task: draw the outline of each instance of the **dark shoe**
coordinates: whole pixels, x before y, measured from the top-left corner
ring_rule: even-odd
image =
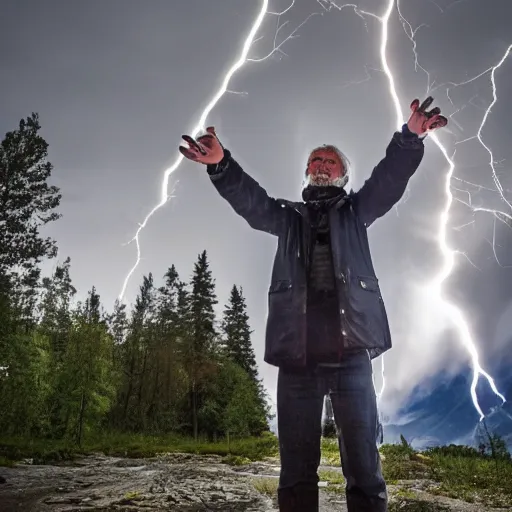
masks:
[[[278,496],[279,512],[319,512],[319,491],[317,485],[307,484],[299,484],[291,488],[278,489]]]

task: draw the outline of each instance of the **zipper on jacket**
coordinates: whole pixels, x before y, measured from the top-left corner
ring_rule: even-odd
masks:
[[[333,266],[333,270],[335,283],[335,287],[337,292],[338,302],[339,319],[341,330],[342,339],[338,351],[339,357],[341,358],[344,351],[346,337],[348,333],[348,326],[346,312],[346,306],[347,292],[346,287],[347,283],[347,279],[344,272],[336,272],[335,263],[336,259],[334,254],[332,238],[333,231],[332,230],[331,215],[329,215],[329,232],[330,244],[331,258]],[[344,287],[340,291],[339,281],[340,279]]]
[[[342,272],[339,273],[339,278],[343,284],[343,287],[340,294],[340,292],[337,278],[335,280],[335,284],[338,290],[338,300],[340,319],[343,337],[346,337],[347,333],[347,329],[348,325],[347,326],[346,311],[346,305],[345,305],[347,293],[346,286],[347,282],[345,274]]]

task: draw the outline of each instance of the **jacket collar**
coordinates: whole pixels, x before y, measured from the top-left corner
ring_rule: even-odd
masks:
[[[307,186],[302,192],[302,197],[306,205],[312,206],[316,209],[323,209],[327,210],[333,207],[337,209],[341,207],[346,202],[349,197],[345,190],[334,186]]]

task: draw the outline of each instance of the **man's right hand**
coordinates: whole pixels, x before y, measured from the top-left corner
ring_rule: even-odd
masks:
[[[214,127],[209,127],[206,129],[207,134],[200,136],[195,140],[188,135],[183,135],[182,138],[188,145],[188,147],[180,146],[179,150],[187,159],[207,165],[213,164],[217,164],[224,158],[224,150],[216,135]]]

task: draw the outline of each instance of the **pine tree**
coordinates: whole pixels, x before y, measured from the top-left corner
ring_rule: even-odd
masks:
[[[4,368],[1,386],[5,389],[19,377],[17,364],[9,374],[9,368],[14,356],[26,361],[26,354],[38,354],[41,338],[33,331],[35,324],[34,310],[37,298],[40,271],[38,265],[42,258],[56,256],[56,243],[49,238],[41,238],[39,231],[42,226],[57,219],[59,215],[54,212],[60,202],[59,188],[47,184],[52,170],[52,164],[46,161],[48,144],[39,134],[40,127],[37,114],[33,114],[29,118],[20,121],[18,129],[7,133],[0,144],[0,367]],[[30,397],[37,397],[35,390]],[[24,356],[19,350],[27,350]],[[38,362],[29,361],[36,366]]]
[[[58,219],[60,215],[54,211],[59,205],[61,196],[57,187],[48,185],[47,181],[50,177],[53,167],[47,160],[48,152],[48,144],[39,134],[40,127],[38,115],[33,113],[31,117],[20,121],[18,129],[7,133],[0,145],[0,274],[13,267],[31,269],[40,262],[43,257],[54,257],[57,251],[55,241],[49,238],[43,239],[38,232],[42,226]]]
[[[114,306],[114,310],[112,314],[107,317],[107,320],[109,328],[109,332],[113,338],[115,346],[118,347],[125,342],[128,325],[128,320],[126,310],[126,304],[122,303],[118,300],[116,300]]]
[[[252,435],[259,435],[263,431],[268,430],[267,411],[263,405],[258,387],[247,373],[236,364],[234,370],[236,377],[232,391],[229,395],[229,400],[223,415],[222,423],[224,431],[227,435],[234,435],[242,437],[246,437]]]
[[[186,310],[183,318],[180,318],[180,299],[181,291],[186,285],[180,281],[176,268],[173,264],[164,275],[164,286],[160,287],[156,299],[156,314],[155,337],[153,356],[148,409],[147,414],[147,422],[153,430],[168,431],[176,427],[179,422],[178,413],[183,397],[186,393],[186,380],[179,357],[178,341],[184,328],[182,324],[185,320]]]
[[[51,278],[43,278],[42,284],[43,288],[43,297],[39,308],[41,317],[40,329],[43,334],[49,337],[56,362],[61,361],[66,349],[67,338],[71,325],[71,302],[76,293],[70,275],[70,258],[68,257],[62,265],[57,266]]]
[[[241,367],[232,361],[222,357],[216,356],[215,373],[204,383],[201,404],[198,412],[199,420],[203,432],[207,434],[210,439],[216,440],[219,435],[244,437],[251,435],[258,435],[268,429],[267,418],[267,409],[262,404],[259,390],[257,385]]]
[[[242,289],[234,285],[231,292],[229,301],[225,309],[222,323],[222,327],[224,338],[224,347],[227,357],[245,371],[257,391],[259,408],[256,417],[265,419],[257,423],[258,426],[253,426],[252,433],[259,433],[264,430],[268,430],[268,420],[270,416],[270,408],[267,394],[262,382],[258,377],[258,373],[255,355],[251,340],[251,336],[252,332],[249,325],[249,320],[246,303],[243,294]]]
[[[11,327],[17,332],[21,332],[27,334],[33,330],[37,324],[37,319],[36,310],[38,302],[40,289],[40,278],[41,272],[40,268],[33,267],[22,272],[11,272],[9,279],[10,283],[9,288],[9,299],[11,310],[15,318],[15,322]]]
[[[224,311],[224,317],[222,325],[224,336],[225,349],[228,357],[246,371],[247,374],[256,382],[258,373],[254,351],[251,342],[251,337],[252,331],[250,330],[246,304],[241,289],[239,290],[235,284],[231,291],[229,302]]]
[[[215,343],[217,335],[215,328],[215,316],[214,307],[217,302],[215,291],[215,285],[207,258],[207,253],[203,250],[195,264],[191,282],[192,288],[190,299],[190,324],[191,332],[187,337],[189,342],[185,348],[184,361],[189,380],[189,391],[192,427],[194,438],[198,438],[199,427],[198,422],[198,412],[202,405],[201,401],[204,384],[215,370],[215,364],[211,362],[216,348]]]
[[[193,276],[191,281],[192,291],[190,299],[191,317],[194,342],[194,351],[199,354],[206,354],[215,349],[214,344],[217,334],[215,328],[215,315],[214,306],[218,303],[215,292],[215,283],[209,265],[207,258],[207,252],[203,251],[198,257],[198,261],[195,263]]]
[[[133,430],[140,430],[143,426],[145,420],[142,401],[146,386],[149,357],[151,348],[156,309],[155,296],[156,291],[154,287],[152,273],[148,277],[144,276],[131,318],[125,342],[122,346],[122,361],[124,378],[120,396],[119,410],[115,413],[116,423]]]

